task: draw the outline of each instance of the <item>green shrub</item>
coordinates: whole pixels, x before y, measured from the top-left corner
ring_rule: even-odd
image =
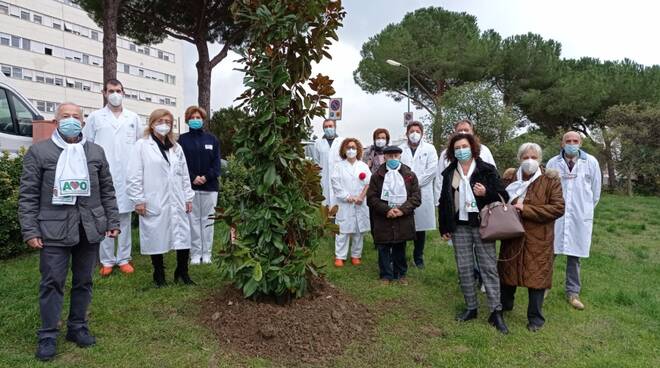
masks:
[[[22,166],[22,162],[24,151],[20,151],[18,155],[10,156],[8,152],[3,152],[0,158],[0,220],[2,223],[0,227],[0,259],[9,258],[29,250],[22,240],[18,215],[18,191]]]

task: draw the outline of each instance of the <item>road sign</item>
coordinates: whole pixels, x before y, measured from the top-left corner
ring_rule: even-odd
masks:
[[[408,125],[409,123],[413,121],[413,112],[404,112],[404,127]]]
[[[329,102],[329,106],[328,119],[335,120],[341,120],[342,118],[342,98],[331,98]]]

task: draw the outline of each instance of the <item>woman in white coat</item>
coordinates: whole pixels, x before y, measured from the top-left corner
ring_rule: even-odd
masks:
[[[173,116],[167,109],[158,109],[151,113],[145,136],[135,143],[134,159],[129,162],[128,173],[128,194],[135,207],[135,211],[140,217],[139,225],[140,233],[140,246],[142,255],[150,255],[154,269],[153,279],[158,287],[166,285],[164,267],[163,254],[173,249],[177,251],[177,266],[174,276],[175,282],[181,281],[186,284],[194,284],[188,274],[188,263],[191,243],[189,222],[187,213],[191,212],[194,193],[191,187],[186,160],[182,148],[175,142],[172,130]]]
[[[420,122],[414,121],[408,124],[406,134],[408,141],[401,146],[402,151],[401,162],[410,167],[417,177],[421,193],[422,204],[415,211],[414,217],[415,221],[416,233],[414,244],[413,257],[416,266],[420,269],[424,269],[424,260],[423,255],[426,237],[426,231],[436,229],[436,203],[434,191],[438,161],[438,156],[435,147],[431,144],[426,143],[422,140],[423,134],[423,126]]]
[[[356,266],[361,264],[364,235],[370,230],[370,224],[369,211],[365,198],[371,176],[371,172],[367,164],[361,161],[363,150],[361,143],[356,138],[346,138],[341,144],[339,153],[342,160],[335,165],[331,178],[331,183],[338,209],[336,217],[336,223],[339,227],[339,232],[336,236],[335,247],[335,267],[342,267],[348,256],[349,244],[352,239],[351,254],[351,263]]]

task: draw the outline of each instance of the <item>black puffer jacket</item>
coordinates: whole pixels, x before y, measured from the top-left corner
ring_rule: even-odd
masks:
[[[477,183],[481,183],[486,189],[486,195],[481,197],[475,196],[479,211],[485,206],[493,202],[501,201],[499,194],[507,201],[509,197],[502,182],[498,172],[494,166],[477,158],[475,169],[470,179],[472,188]],[[454,161],[442,172],[443,180],[440,200],[439,203],[439,229],[441,234],[452,233],[455,231],[457,223],[457,210],[454,204],[454,190],[452,186],[453,176],[458,165],[458,161]],[[477,213],[473,216],[470,216],[470,226],[479,226],[479,217]]]
[[[406,187],[407,195],[407,200],[399,208],[404,214],[403,216],[391,219],[386,216],[390,208],[387,202],[381,199],[381,195],[385,176],[387,169],[385,164],[382,164],[376,172],[372,175],[367,193],[367,203],[370,209],[371,220],[372,224],[372,233],[375,244],[386,244],[399,243],[415,239],[414,210],[421,205],[421,193],[418,184],[418,180],[416,176],[408,166],[401,164],[399,171],[403,178]]]

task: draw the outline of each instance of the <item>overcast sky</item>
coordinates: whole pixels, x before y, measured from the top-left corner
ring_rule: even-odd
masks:
[[[337,97],[343,97],[343,119],[338,124],[338,133],[344,137],[357,137],[366,145],[371,144],[371,133],[378,127],[388,128],[394,137],[402,135],[402,114],[407,109],[405,100],[398,103],[389,98],[385,94],[373,95],[363,92],[353,81],[353,72],[358,66],[362,44],[390,23],[398,23],[406,13],[421,7],[440,6],[450,10],[470,13],[476,16],[481,30],[494,29],[504,38],[511,35],[532,32],[559,41],[562,45],[562,57],[571,58],[587,56],[613,60],[629,58],[645,65],[660,64],[660,49],[657,44],[660,33],[660,23],[657,18],[660,7],[655,1],[633,0],[622,1],[606,0],[545,0],[450,0],[446,1],[398,0],[344,0],[343,4],[347,11],[344,26],[339,32],[339,42],[333,45],[330,51],[334,59],[315,66],[314,74],[319,72],[328,75],[333,79]],[[230,105],[243,90],[241,73],[234,71],[236,55],[232,54],[214,69],[212,79],[212,110]],[[197,97],[195,64],[197,58],[194,46],[186,45],[185,83],[186,105],[196,104]],[[314,126],[317,134],[321,131],[319,119]],[[416,118],[421,117],[421,110],[415,110]],[[220,47],[216,45],[211,48],[217,52]]]

